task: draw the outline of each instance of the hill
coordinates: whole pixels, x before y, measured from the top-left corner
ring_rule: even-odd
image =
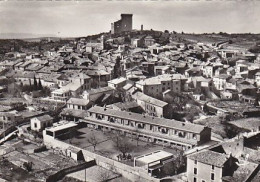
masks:
[[[0,33],[0,39],[29,39],[34,38],[49,37],[56,37],[56,35],[50,34],[39,34],[23,33]]]

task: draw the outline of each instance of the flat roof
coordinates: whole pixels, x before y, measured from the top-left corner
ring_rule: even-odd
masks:
[[[142,156],[136,157],[136,161],[137,160],[146,164],[152,163],[166,158],[174,156],[172,155],[174,154],[165,151],[159,150],[160,151],[151,152],[153,153],[146,154]]]
[[[56,126],[49,128],[45,129],[52,132],[54,132],[59,131],[65,129],[77,126],[77,124],[72,122],[68,122],[70,123],[67,123]]]
[[[108,83],[117,84],[121,83],[127,80],[123,77],[119,77],[121,78],[118,78],[108,81]]]

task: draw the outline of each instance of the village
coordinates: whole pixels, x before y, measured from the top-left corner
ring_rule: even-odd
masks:
[[[0,181],[68,181],[72,182],[85,181],[141,182],[148,181],[213,182],[247,181],[260,182],[260,55],[259,44],[260,36],[256,34],[228,34],[223,32],[208,34],[187,34],[183,32],[147,30],[143,24],[138,30],[133,28],[134,14],[121,14],[120,20],[111,23],[111,31],[86,37],[62,39],[55,38],[43,38],[39,40],[0,40],[0,168]]]

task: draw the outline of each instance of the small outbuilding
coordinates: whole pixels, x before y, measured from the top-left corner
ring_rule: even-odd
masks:
[[[46,115],[36,117],[32,118],[30,122],[31,122],[31,130],[35,131],[39,131],[38,132],[43,130],[47,127],[48,127],[52,126],[53,122],[53,118],[50,116],[46,114]]]

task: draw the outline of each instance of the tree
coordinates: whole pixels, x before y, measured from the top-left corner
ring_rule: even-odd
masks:
[[[90,137],[89,139],[88,137],[88,141],[87,139],[88,143],[90,143],[93,147],[95,152],[95,149],[98,143],[99,143],[97,139],[93,133],[92,134]]]
[[[43,89],[42,84],[40,78],[38,80],[38,89],[41,90]]]
[[[21,97],[21,88],[18,84],[14,83],[12,83],[7,86],[8,93],[12,95],[14,97]]]
[[[50,88],[46,87],[43,87],[42,94],[43,92],[43,96],[50,96],[51,92]]]
[[[191,105],[191,107],[187,108],[186,119],[189,121],[193,121],[196,116],[198,116],[201,111],[199,107],[194,105]]]
[[[58,52],[59,48],[60,47],[55,47],[55,51]]]
[[[121,76],[121,68],[120,61],[120,57],[118,57],[117,56],[116,61],[114,68],[114,78],[119,78],[117,77]]]
[[[34,77],[34,90],[37,90],[38,86],[37,81],[35,75]]]
[[[27,171],[32,171],[32,167],[33,163],[31,162],[25,162],[24,161],[23,166]]]
[[[162,170],[163,170],[164,174],[168,175],[177,174],[183,172],[186,168],[186,164],[185,162],[186,160],[184,156],[184,151],[182,150],[176,150],[177,157],[171,162],[165,165]]]
[[[138,146],[140,138],[139,135],[139,131],[137,127],[136,127],[134,131],[135,135],[134,134],[134,138],[136,141],[136,146]]]
[[[117,148],[119,145],[119,141],[121,137],[120,133],[117,131],[115,135],[115,136],[112,137],[112,139],[116,146]]]
[[[254,53],[260,53],[260,46],[256,45],[254,46],[250,48],[249,47],[249,52]]]
[[[118,142],[115,146],[116,149],[122,153],[124,159],[125,157],[126,159],[126,154],[127,152],[131,152],[132,151],[134,147],[125,136],[123,136],[119,138]]]

